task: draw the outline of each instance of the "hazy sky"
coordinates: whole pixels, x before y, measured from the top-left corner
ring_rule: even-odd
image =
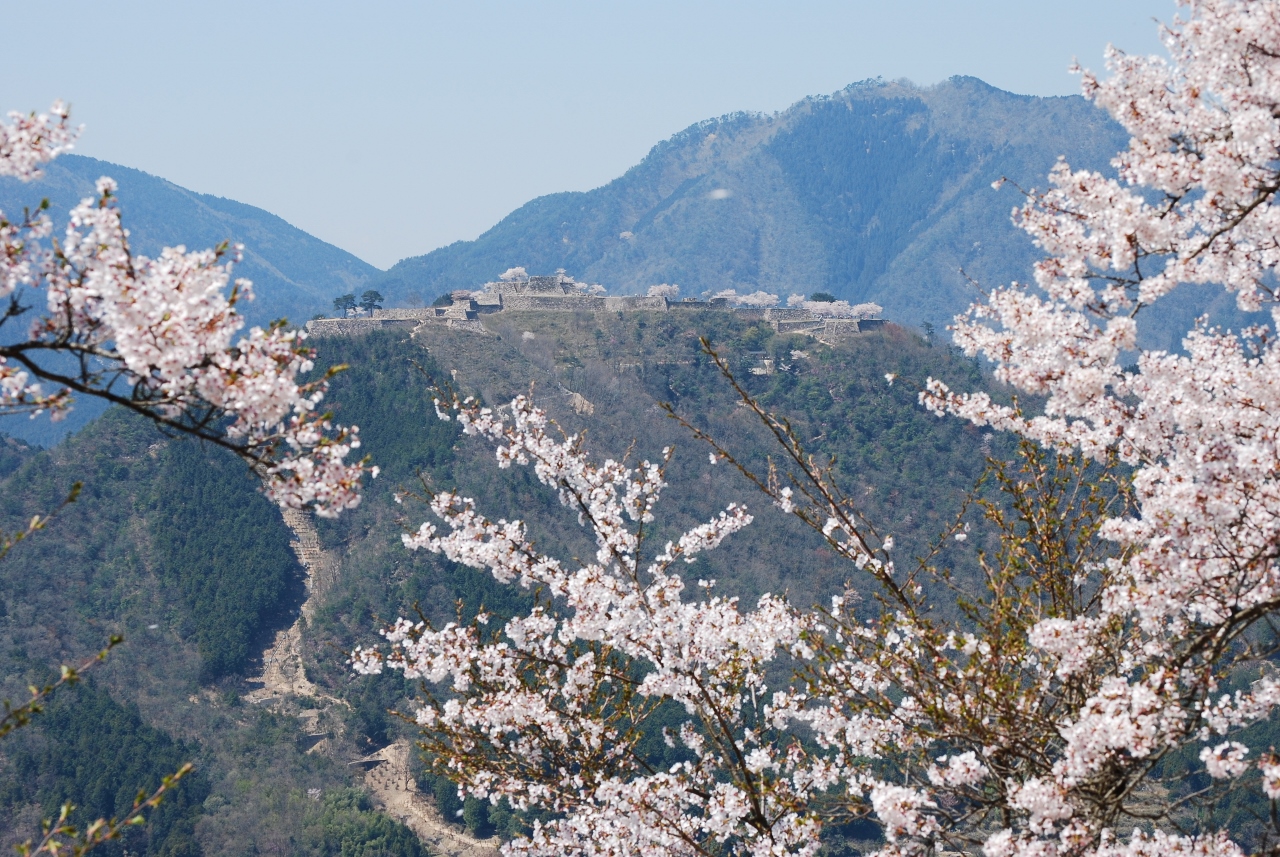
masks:
[[[459,239],[473,238],[538,194],[598,187],[640,160],[652,145],[699,120],[739,110],[778,111],[807,95],[829,93],[857,80],[879,76],[931,84],[955,74],[974,75],[1009,91],[1044,95],[1075,94],[1079,82],[1065,71],[1073,56],[1098,69],[1105,43],[1143,54],[1160,50],[1154,19],[1169,20],[1177,10],[1170,0],[987,0],[848,0],[844,2],[505,2],[409,3],[349,2],[0,2],[0,110],[44,108],[57,96],[72,102],[75,118],[88,126],[77,151],[160,175],[186,187],[255,204],[381,267]]]

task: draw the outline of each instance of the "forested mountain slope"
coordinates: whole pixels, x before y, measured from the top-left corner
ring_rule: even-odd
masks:
[[[398,534],[428,514],[418,503],[393,503],[393,491],[425,482],[481,496],[487,512],[531,518],[538,541],[571,557],[590,550],[572,517],[522,469],[499,471],[488,449],[435,418],[430,385],[446,383],[495,403],[528,390],[570,430],[584,429],[596,454],[654,458],[667,445],[677,448],[655,536],[661,540],[739,500],[758,516],[751,528],[689,568],[691,579],[719,579],[721,590],[753,600],[763,592],[786,592],[805,603],[859,587],[859,581],[811,535],[762,501],[732,468],[716,464],[656,404],[665,399],[721,437],[757,467],[772,448],[697,345],[707,335],[761,400],[789,415],[816,452],[837,455],[846,485],[865,499],[868,513],[898,534],[904,557],[925,546],[952,516],[999,441],[955,420],[938,420],[916,405],[913,387],[931,374],[967,388],[985,384],[976,365],[897,326],[829,346],[721,312],[682,314],[502,314],[485,318],[485,332],[432,327],[317,340],[326,363],[348,363],[328,398],[340,420],[360,423],[365,450],[385,469],[358,510],[318,528],[336,567],[301,635],[307,675],[332,702],[299,697],[271,706],[245,701],[272,633],[292,621],[302,593],[284,525],[237,461],[191,443],[166,440],[144,423],[112,413],[50,451],[0,446],[0,528],[6,531],[55,506],[74,479],[87,483],[82,500],[0,563],[0,669],[7,698],[98,647],[113,632],[127,640],[86,690],[58,712],[55,732],[35,728],[0,749],[9,771],[63,771],[22,778],[1,796],[11,840],[66,795],[101,807],[122,796],[63,764],[76,754],[143,754],[145,764],[118,771],[123,778],[159,776],[178,754],[197,761],[200,775],[163,823],[125,845],[132,854],[193,854],[418,854],[402,828],[371,810],[353,760],[411,731],[386,710],[403,707],[412,687],[394,676],[355,678],[344,655],[353,645],[374,643],[379,625],[418,607],[437,620],[453,617],[455,609],[510,611],[526,597],[481,575],[403,548]],[[510,835],[524,822],[501,808],[449,806],[451,788],[424,777],[423,787],[479,835]],[[112,724],[109,741],[76,745],[84,716]],[[300,739],[317,729],[330,736],[316,748]],[[766,357],[776,362],[773,375],[753,374]],[[891,388],[883,379],[888,371],[902,378]]]
[[[517,264],[539,274],[563,267],[573,275],[627,294],[663,282],[680,284],[686,295],[727,288],[790,294],[822,290],[853,302],[874,301],[885,307],[887,317],[915,326],[929,320],[941,327],[976,296],[961,271],[987,284],[1027,278],[1037,251],[1010,223],[1009,212],[1021,199],[1012,187],[994,191],[990,184],[1004,175],[1026,188],[1043,187],[1048,170],[1062,154],[1075,166],[1103,169],[1126,139],[1117,125],[1081,97],[1038,98],[1000,91],[973,78],[955,78],[931,88],[869,80],[828,96],[805,99],[779,115],[737,114],[702,122],[655,146],[644,160],[615,181],[589,192],[555,194],[532,200],[477,239],[401,261],[377,281],[377,287],[396,302],[427,301],[448,289],[472,287]]]
[[[198,767],[150,822],[101,850],[106,855],[292,854],[426,857],[406,829],[371,811],[366,797],[352,790],[346,755],[305,755],[294,713],[315,703],[297,699],[283,710],[249,706],[240,697],[274,629],[289,622],[301,596],[300,572],[278,511],[260,495],[242,462],[189,442],[167,442],[151,425],[114,411],[48,452],[6,443],[0,485],[0,530],[11,532],[32,515],[54,510],[74,481],[83,480],[85,492],[45,530],[0,560],[0,696],[19,701],[27,684],[49,681],[59,663],[78,663],[119,633],[125,641],[85,685],[60,695],[47,713],[0,744],[0,848],[29,837],[68,800],[81,807],[74,821],[122,814],[140,788],[152,788],[188,760]]]

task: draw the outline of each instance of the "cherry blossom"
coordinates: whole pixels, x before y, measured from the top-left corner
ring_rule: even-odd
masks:
[[[877,304],[869,302],[854,305],[845,300],[823,301],[808,300],[804,295],[794,294],[788,298],[787,304],[789,307],[803,309],[817,315],[826,317],[862,319],[879,318],[883,312],[883,307]]]
[[[71,149],[80,130],[68,126],[69,111],[62,101],[57,101],[47,114],[21,114],[13,110],[8,114],[9,124],[0,123],[0,176],[14,177],[26,181],[41,176],[40,167],[56,156]]]
[[[436,765],[470,795],[550,810],[556,817],[504,847],[512,854],[812,854],[829,819],[873,818],[884,832],[883,857],[955,851],[998,857],[1237,857],[1241,840],[1280,832],[1205,829],[1196,810],[1237,789],[1280,797],[1280,761],[1249,732],[1280,704],[1266,626],[1280,606],[1280,316],[1236,332],[1197,322],[1176,353],[1141,349],[1141,325],[1171,292],[1187,283],[1225,287],[1248,312],[1274,305],[1280,250],[1280,0],[1200,0],[1163,32],[1169,59],[1108,53],[1108,79],[1083,72],[1084,92],[1132,135],[1111,176],[1059,164],[1013,217],[1045,253],[1030,282],[994,288],[951,328],[961,349],[992,361],[996,378],[1037,402],[1038,411],[929,380],[920,396],[926,408],[1019,435],[1019,459],[992,465],[1006,501],[975,498],[917,569],[894,563],[891,534],[879,533],[780,417],[770,414],[731,378],[726,360],[708,352],[780,446],[767,474],[756,474],[689,420],[684,425],[784,511],[799,518],[878,595],[883,612],[867,619],[844,594],[810,611],[769,595],[748,609],[707,581],[688,589],[679,563],[748,528],[752,517],[738,504],[661,548],[646,548],[664,485],[664,463],[591,462],[577,436],[561,437],[526,399],[515,400],[508,421],[474,401],[440,401],[438,413],[492,444],[500,467],[529,466],[595,538],[596,557],[572,562],[540,554],[520,521],[490,520],[468,499],[448,490],[424,497],[436,519],[405,536],[406,547],[436,552],[539,594],[533,611],[499,624],[484,616],[440,628],[403,620],[385,631],[386,649],[359,649],[352,660],[362,673],[394,668],[429,682],[416,716]],[[666,702],[688,715],[663,737],[684,761],[654,770],[638,750],[647,719]],[[929,600],[959,588],[939,553],[968,550],[982,572],[981,593],[965,592],[945,611]],[[1160,764],[1181,757],[1208,776],[1209,787],[1188,793],[1184,769],[1161,775]],[[797,299],[788,305],[850,318],[879,309]],[[791,682],[769,688],[763,676],[784,657],[795,667]],[[998,536],[996,546],[971,527],[980,516]]]
[[[678,285],[665,283],[650,286],[647,291],[647,296],[654,297],[663,297],[669,300],[674,300],[679,297],[680,289]]]
[[[613,460],[593,465],[582,451],[580,436],[558,437],[543,414],[522,396],[511,403],[509,422],[472,400],[436,403],[443,417],[459,421],[464,432],[494,443],[499,467],[528,466],[593,535],[598,549],[591,563],[568,563],[540,554],[527,538],[522,522],[485,519],[472,501],[445,490],[425,499],[446,530],[426,522],[403,539],[409,549],[432,551],[553,599],[493,630],[483,614],[468,627],[453,621],[441,628],[402,620],[384,633],[390,650],[358,649],[352,659],[358,672],[402,669],[407,677],[442,683],[450,692],[427,700],[415,715],[465,793],[524,806],[545,805],[565,815],[511,846],[514,854],[699,853],[701,841],[746,841],[753,853],[811,853],[816,846],[813,819],[795,810],[815,788],[798,766],[802,758],[770,729],[751,728],[743,717],[768,718],[769,701],[764,675],[766,665],[784,652],[807,656],[798,617],[780,598],[765,594],[752,609],[743,609],[736,598],[686,599],[679,568],[750,524],[751,514],[735,504],[641,560],[642,537],[664,489],[663,462],[628,466]],[[690,718],[669,741],[690,751],[690,760],[665,771],[649,771],[633,751],[642,718],[665,699],[681,704]],[[727,780],[718,758],[729,749],[741,762]],[[463,760],[480,747],[497,765],[478,767]]]
[[[1031,283],[998,288],[955,323],[956,344],[993,362],[997,379],[1045,399],[1042,414],[1031,417],[984,394],[959,394],[932,380],[920,398],[932,409],[1012,431],[1059,450],[1075,449],[1100,461],[1114,455],[1133,469],[1134,509],[1103,522],[1098,534],[1121,548],[1097,580],[1096,612],[1072,617],[1047,617],[1029,633],[1029,643],[1050,659],[1059,680],[1097,669],[1104,649],[1121,660],[1061,725],[1065,753],[1054,770],[1060,787],[1079,790],[1116,765],[1138,772],[1148,759],[1206,733],[1221,735],[1271,715],[1274,690],[1269,680],[1221,701],[1213,693],[1242,654],[1223,647],[1280,606],[1276,549],[1280,542],[1278,361],[1275,308],[1269,323],[1233,332],[1200,323],[1186,334],[1181,354],[1139,349],[1140,323],[1180,284],[1212,284],[1232,291],[1241,310],[1256,311],[1274,302],[1280,215],[1274,196],[1280,184],[1280,3],[1210,0],[1189,5],[1191,16],[1162,31],[1170,60],[1107,52],[1108,80],[1083,72],[1084,93],[1130,131],[1130,146],[1114,160],[1115,178],[1058,164],[1050,175],[1051,189],[1031,195],[1014,218],[1046,253]],[[1246,745],[1232,740],[1204,750],[1200,758],[1214,778],[1234,779],[1250,767]],[[1231,843],[1204,840],[1195,847],[1233,851]]]
[[[724,299],[735,305],[740,306],[758,308],[766,308],[778,305],[780,299],[778,295],[759,290],[746,294],[740,294],[734,289],[723,289],[711,295],[711,299]]]
[[[305,333],[278,325],[246,331],[235,305],[254,296],[249,281],[230,279],[240,247],[188,252],[184,247],[166,248],[154,259],[132,253],[117,203],[115,182],[106,177],[98,180],[95,195],[73,208],[61,241],[49,242],[53,224],[43,209],[14,222],[0,212],[0,296],[12,299],[0,318],[0,326],[28,323],[27,337],[0,347],[0,413],[50,411],[55,420],[67,412],[74,394],[96,396],[138,412],[170,429],[193,434],[238,452],[263,476],[266,492],[279,504],[332,516],[359,503],[361,477],[375,468],[345,460],[360,445],[357,427],[334,426],[318,408],[326,389],[325,379],[304,383],[299,378],[313,368],[313,352],[304,345]],[[71,147],[77,132],[67,125],[67,110],[59,103],[46,115],[10,114],[10,125],[0,124],[0,174],[28,180],[38,177],[40,166]],[[27,322],[25,301],[43,301],[46,312]],[[72,357],[70,364],[46,360],[52,353]]]

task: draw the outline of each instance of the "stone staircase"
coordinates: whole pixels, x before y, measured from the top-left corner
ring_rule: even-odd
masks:
[[[263,686],[246,694],[246,701],[257,704],[288,696],[309,697],[339,702],[324,694],[306,677],[301,655],[301,623],[313,619],[317,596],[323,593],[332,582],[336,566],[321,548],[314,524],[307,513],[293,509],[281,509],[282,515],[294,536],[291,546],[306,572],[307,597],[302,604],[299,617],[290,627],[277,632],[271,646],[263,654],[263,675],[246,680]]]

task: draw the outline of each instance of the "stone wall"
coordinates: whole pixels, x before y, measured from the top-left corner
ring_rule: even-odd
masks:
[[[519,294],[503,294],[502,299],[502,311],[558,311],[562,312],[585,311],[599,311],[604,309],[604,299],[596,296],[580,295],[566,295],[562,296]]]
[[[665,297],[657,296],[609,296],[604,298],[604,310],[609,311],[652,311],[665,312],[668,308],[668,302]]]
[[[806,309],[801,308],[779,307],[772,307],[764,310],[764,319],[771,321],[813,321],[819,318],[818,316]]]
[[[439,314],[440,308],[432,307],[423,307],[419,308],[399,308],[374,310],[373,319],[397,320],[412,319],[418,320],[435,317]]]
[[[709,301],[683,300],[671,302],[668,305],[670,309],[705,310],[710,309],[729,310],[728,301],[726,298],[715,298]]]
[[[306,325],[307,332],[312,336],[343,335],[354,335],[366,333],[375,330],[394,328],[412,328],[417,324],[413,319],[356,318],[354,319],[320,319],[309,321]]]
[[[833,337],[838,337],[854,335],[862,331],[861,324],[858,320],[841,318],[827,318],[823,326],[822,332],[824,336]]]
[[[773,320],[772,325],[779,333],[792,332],[812,332],[823,328],[823,319],[816,317],[807,318],[779,320]]]

